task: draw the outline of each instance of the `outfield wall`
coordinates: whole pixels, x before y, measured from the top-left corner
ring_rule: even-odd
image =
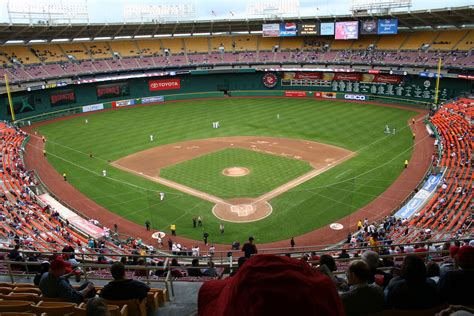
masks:
[[[12,94],[16,119],[35,117],[44,120],[52,117],[63,116],[83,112],[83,106],[89,106],[86,111],[115,107],[128,106],[138,104],[198,98],[209,98],[222,97],[226,94],[233,96],[243,96],[296,97],[357,100],[361,101],[368,100],[392,103],[415,103],[428,104],[433,102],[435,79],[405,76],[402,83],[372,83],[347,81],[348,76],[339,81],[335,78],[319,80],[297,80],[289,81],[283,78],[284,74],[280,73],[267,73],[254,71],[238,73],[208,74],[204,72],[195,72],[190,74],[171,77],[148,77],[124,80],[75,84],[53,89],[44,89],[27,92],[18,92]],[[472,82],[467,80],[443,78],[441,82],[440,101],[471,91]],[[0,119],[11,119],[6,95],[1,95],[0,100]]]

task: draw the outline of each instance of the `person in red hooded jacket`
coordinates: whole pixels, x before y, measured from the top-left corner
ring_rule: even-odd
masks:
[[[198,316],[239,316],[244,315],[248,316],[267,315],[316,315],[335,316],[344,315],[342,304],[334,284],[329,278],[313,268],[305,262],[284,256],[266,255],[254,255],[238,271],[234,276],[223,280],[214,280],[204,283],[200,289],[198,297]]]

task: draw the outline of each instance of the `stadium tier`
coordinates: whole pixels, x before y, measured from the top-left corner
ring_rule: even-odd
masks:
[[[474,58],[472,52],[474,31],[417,31],[390,36],[365,35],[356,40],[338,41],[320,37],[267,38],[258,36],[244,36],[180,38],[145,40],[90,42],[24,46],[2,46],[0,52],[3,62],[3,72],[8,74],[13,82],[30,81],[114,71],[126,71],[144,69],[154,69],[204,65],[262,64],[298,64],[329,65],[333,64],[428,67],[435,68],[440,57],[443,61],[443,67],[464,68],[473,68]],[[159,59],[148,59],[147,56],[154,56]]]

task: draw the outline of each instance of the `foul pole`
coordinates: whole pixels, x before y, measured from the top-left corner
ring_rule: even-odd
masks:
[[[441,70],[441,66],[442,62],[441,58],[439,58],[438,63],[437,75],[436,80],[435,92],[434,103],[435,104],[437,105],[438,103],[439,87],[440,79],[441,73],[440,75]]]
[[[10,110],[11,114],[12,122],[13,124],[15,121],[15,116],[14,109],[11,97],[10,89],[8,81],[8,76],[5,72],[4,76],[7,93]]]

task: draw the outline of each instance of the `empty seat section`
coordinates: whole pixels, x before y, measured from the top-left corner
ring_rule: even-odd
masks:
[[[84,45],[90,54],[93,59],[102,59],[111,58],[113,57],[112,52],[107,42],[85,42]]]
[[[167,49],[171,52],[170,53],[174,55],[183,53],[184,52],[183,43],[183,39],[181,38],[174,38],[172,39],[162,39],[162,41],[163,49]]]
[[[282,39],[281,37],[280,48],[282,50],[291,50],[302,49],[303,47],[303,39],[299,37],[287,37],[289,38],[284,37]]]
[[[403,45],[401,48],[403,50],[417,50],[421,48],[424,44],[431,44],[435,38],[438,34],[437,32],[427,31],[419,31],[415,32],[412,32],[408,39]]]
[[[376,48],[382,50],[399,50],[402,44],[407,38],[410,34],[411,33],[399,33],[401,34],[390,35],[386,35],[380,36],[380,37],[376,45]]]
[[[331,50],[343,50],[350,49],[354,42],[353,40],[333,40],[330,47],[331,47]]]
[[[258,40],[258,47],[259,51],[272,51],[273,49],[276,45],[279,45],[279,38],[273,37],[260,37]]]
[[[184,39],[184,41],[186,48],[186,52],[189,53],[208,53],[209,51],[208,37],[191,37],[193,38],[188,38]]]
[[[474,46],[474,30],[470,30],[468,34],[462,39],[461,40],[454,48],[460,50],[471,50]]]
[[[140,54],[139,50],[136,45],[134,41],[110,41],[109,43],[111,48],[113,52],[115,52],[119,53],[121,57],[132,57],[139,56]]]
[[[431,50],[449,50],[453,49],[456,44],[470,31],[442,31],[436,39],[435,38],[431,44],[430,49]]]
[[[88,52],[86,47],[81,43],[72,43],[68,44],[60,44],[60,45],[66,53],[68,55],[72,55],[75,59],[80,60],[87,60],[91,58],[89,53]]]
[[[4,53],[9,59],[10,61],[13,57],[19,61],[23,64],[37,64],[41,62],[33,53],[30,48],[31,47],[23,46],[4,46],[0,48],[0,51]]]
[[[352,49],[358,50],[362,50],[366,49],[371,45],[376,44],[380,37],[381,36],[371,35],[362,35],[357,41],[356,40],[352,46]]]
[[[141,40],[137,41],[137,44],[139,48],[142,55],[143,56],[154,56],[163,54],[162,48],[161,45],[161,40],[157,39],[151,39],[149,40]]]
[[[256,51],[257,49],[257,36],[236,36],[232,38],[235,44],[235,50],[238,51]]]
[[[211,51],[217,52],[219,51],[219,47],[223,46],[225,51],[228,52],[232,52],[233,50],[233,46],[232,48],[233,41],[231,37],[229,36],[226,37],[222,36],[219,36],[215,37],[211,37]]]
[[[36,54],[42,61],[47,63],[67,61],[67,57],[63,52],[59,46],[59,45],[55,44],[52,44],[48,45],[34,45],[30,47],[36,52]]]

